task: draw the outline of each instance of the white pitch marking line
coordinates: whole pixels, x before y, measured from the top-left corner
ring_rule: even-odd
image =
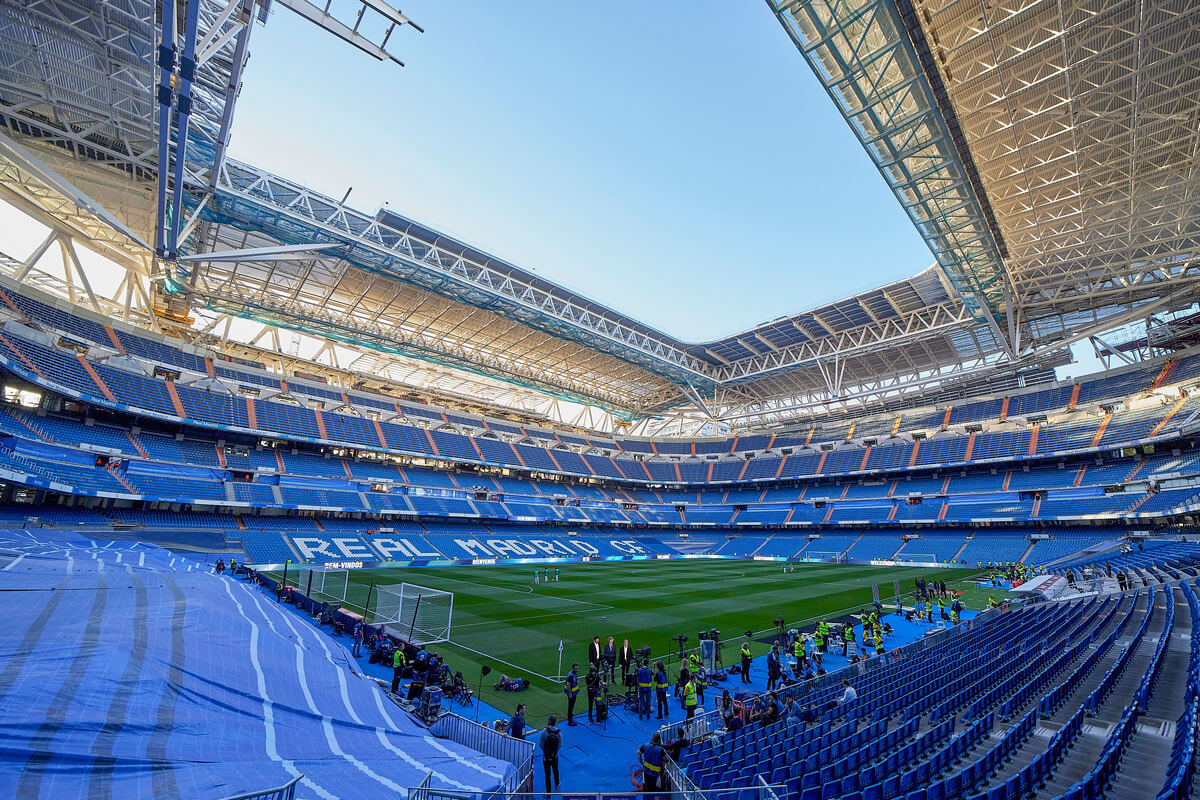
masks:
[[[511,592],[521,594],[528,594],[528,586],[525,591],[501,586],[497,586],[465,580],[457,578],[437,576],[437,580],[454,582],[467,584],[487,589]],[[608,605],[576,600],[553,595],[540,595],[553,600],[584,605],[594,608],[611,609],[615,607]]]

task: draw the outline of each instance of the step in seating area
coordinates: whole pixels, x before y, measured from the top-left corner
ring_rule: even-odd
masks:
[[[715,797],[737,800],[739,790],[764,782],[787,787],[782,800],[1021,800],[1098,800],[1103,797],[1179,800],[1190,796],[1200,693],[1200,618],[1195,577],[1144,586],[1121,595],[1042,604],[1005,613],[992,612],[930,640],[915,643],[883,662],[871,662],[850,678],[858,696],[851,704],[839,704],[841,673],[799,690],[799,704],[816,712],[816,722],[781,721],[717,734],[684,752],[680,765],[692,781]],[[1160,734],[1164,722],[1174,723],[1170,739]],[[1136,764],[1121,758],[1137,751]]]

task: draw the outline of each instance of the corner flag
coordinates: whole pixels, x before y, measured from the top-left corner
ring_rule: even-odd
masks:
[[[562,653],[564,648],[563,641],[560,639],[558,646],[558,651],[560,654]]]

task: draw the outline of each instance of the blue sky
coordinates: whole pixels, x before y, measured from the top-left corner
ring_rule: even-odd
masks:
[[[386,202],[394,209],[687,340],[708,340],[914,273],[933,263],[931,254],[765,3],[613,1],[595,4],[533,0],[512,3],[418,0],[400,7],[427,32],[397,31],[391,47],[408,66],[377,62],[276,5],[268,25],[255,31],[234,129],[232,154],[339,198],[353,185],[349,204],[369,211]]]

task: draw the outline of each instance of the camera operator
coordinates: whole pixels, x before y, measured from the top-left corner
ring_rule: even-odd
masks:
[[[590,723],[594,723],[593,712],[594,707],[601,690],[601,683],[602,679],[596,664],[592,664],[585,679],[588,705],[588,718]]]

